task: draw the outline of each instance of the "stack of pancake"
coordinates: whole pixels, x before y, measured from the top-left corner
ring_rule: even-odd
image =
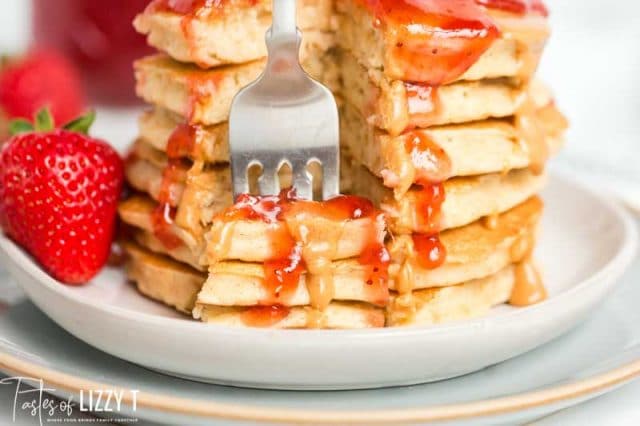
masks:
[[[386,238],[384,215],[367,200],[353,196],[339,196],[324,202],[297,200],[294,190],[285,190],[278,196],[257,197],[249,195],[241,196],[236,204],[215,217],[208,237],[207,262],[210,266],[209,277],[197,299],[194,316],[205,321],[235,325],[272,326],[288,328],[345,328],[382,327],[385,323],[384,309],[389,299],[387,272],[389,256],[384,243]]]
[[[438,1],[413,2],[352,0],[337,2],[340,32],[338,53],[342,72],[342,137],[345,189],[371,199],[388,214],[390,231],[394,238],[388,245],[393,259],[389,285],[393,292],[387,315],[387,325],[435,323],[484,313],[494,305],[507,302],[517,305],[533,304],[545,298],[545,291],[531,258],[542,205],[536,194],[544,185],[544,166],[549,155],[557,150],[566,124],[546,90],[532,78],[548,34],[545,6],[535,1],[509,2],[479,1],[454,2]]]
[[[270,24],[271,0],[225,0],[221,2],[154,0],[134,24],[161,53],[136,62],[137,93],[152,107],[140,117],[140,133],[126,164],[127,179],[134,192],[120,207],[121,219],[130,227],[124,246],[129,255],[128,273],[142,293],[207,322],[287,328],[352,328],[434,323],[479,315],[500,302],[526,306],[546,296],[531,258],[542,202],[535,196],[544,184],[544,163],[558,149],[566,124],[546,89],[532,78],[548,32],[545,7],[535,1],[464,0],[449,7],[446,0],[415,2],[384,0],[298,0],[298,21],[303,33],[301,56],[304,69],[333,90],[341,108],[342,190],[353,195],[314,204],[296,199],[293,191],[270,197],[245,196],[232,206],[227,120],[233,96],[262,72],[265,53],[264,34]]]

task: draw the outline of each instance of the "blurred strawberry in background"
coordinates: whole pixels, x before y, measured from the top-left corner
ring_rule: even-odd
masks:
[[[52,51],[34,50],[21,57],[5,58],[0,68],[0,109],[4,117],[9,119],[33,117],[37,111],[43,107],[48,106],[57,123],[65,123],[77,117],[86,107],[84,92],[79,74],[73,65],[63,56]]]
[[[146,7],[150,0],[33,0],[33,41],[38,49],[57,50],[73,62],[80,71],[91,101],[96,103],[118,105],[136,103],[132,65],[134,60],[152,52],[147,45],[144,37],[136,33],[132,26],[133,18]]]

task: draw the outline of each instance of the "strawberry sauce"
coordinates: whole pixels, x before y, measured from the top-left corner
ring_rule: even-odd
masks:
[[[181,161],[179,160],[170,160],[168,166],[164,169],[160,191],[158,197],[158,205],[153,212],[151,217],[154,236],[161,242],[166,249],[171,250],[179,248],[183,243],[173,231],[172,227],[176,214],[176,210],[171,203],[171,188],[178,178]]]
[[[167,154],[170,159],[176,159],[184,157],[189,157],[195,154],[197,142],[197,134],[199,130],[198,126],[187,124],[181,124],[175,129],[171,135],[167,145]]]
[[[178,182],[181,170],[185,165],[186,161],[183,157],[191,156],[195,148],[197,127],[184,124],[178,126],[171,135],[168,142],[166,151],[169,161],[163,172],[162,181],[158,198],[158,205],[152,214],[152,222],[153,232],[155,236],[164,246],[167,250],[173,250],[178,248],[183,245],[182,241],[174,232],[172,228],[176,215],[176,208],[172,206],[172,195],[171,190],[173,185]]]
[[[442,182],[450,177],[452,170],[451,161],[445,151],[437,144],[433,141],[424,132],[411,132],[406,134],[404,142],[406,152],[410,155],[411,161],[416,171],[415,178],[415,182],[423,186],[427,186],[434,182]]]
[[[241,315],[241,319],[244,324],[248,326],[263,328],[271,327],[283,320],[289,315],[290,311],[288,307],[281,305],[272,305],[268,306],[255,306],[247,308]]]
[[[412,238],[417,257],[417,262],[422,268],[429,269],[434,269],[442,265],[446,259],[446,249],[440,240],[438,235],[413,234]]]
[[[433,269],[443,264],[446,259],[446,251],[439,239],[439,232],[441,224],[441,210],[446,197],[444,186],[442,182],[450,177],[452,169],[451,162],[445,151],[425,134],[421,132],[409,132],[405,141],[405,150],[410,154],[412,163],[416,171],[415,176],[415,182],[420,188],[416,195],[416,211],[415,223],[420,232],[413,235],[414,247],[416,251],[419,265],[428,269]]]
[[[388,54],[400,69],[394,71],[402,80],[420,82],[432,86],[442,85],[456,80],[470,68],[501,34],[484,9],[471,0],[359,0],[375,15],[377,23],[387,28],[387,46]]]

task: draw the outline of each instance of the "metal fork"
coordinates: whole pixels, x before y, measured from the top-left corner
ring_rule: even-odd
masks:
[[[322,195],[325,200],[339,194],[339,120],[336,102],[330,90],[307,75],[300,65],[299,52],[302,36],[296,25],[296,0],[273,0],[273,23],[266,35],[268,59],[265,71],[259,78],[237,94],[232,104],[229,121],[229,138],[234,197],[249,192],[249,169],[256,165],[262,166],[262,174],[258,179],[260,195],[276,195],[280,189],[278,173],[285,163],[291,167],[293,174],[293,185],[300,198],[313,199],[313,175],[307,170],[310,164],[316,162],[323,166]]]

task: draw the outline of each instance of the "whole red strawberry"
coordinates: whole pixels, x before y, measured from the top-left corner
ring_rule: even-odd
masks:
[[[37,50],[29,53],[22,57],[6,60],[0,70],[0,108],[5,116],[9,118],[32,118],[42,107],[49,106],[56,123],[65,123],[80,115],[85,107],[85,97],[79,74],[72,64],[64,57],[52,51]]]
[[[123,182],[123,164],[118,154],[105,142],[91,138],[86,134],[94,118],[92,113],[70,123],[62,129],[53,129],[53,120],[46,109],[37,114],[35,130],[27,121],[18,121],[13,123],[11,132],[16,133],[0,151],[0,223],[6,234],[27,250],[53,277],[67,284],[78,285],[86,282],[96,275],[105,264],[108,258],[116,224],[116,209]]]

